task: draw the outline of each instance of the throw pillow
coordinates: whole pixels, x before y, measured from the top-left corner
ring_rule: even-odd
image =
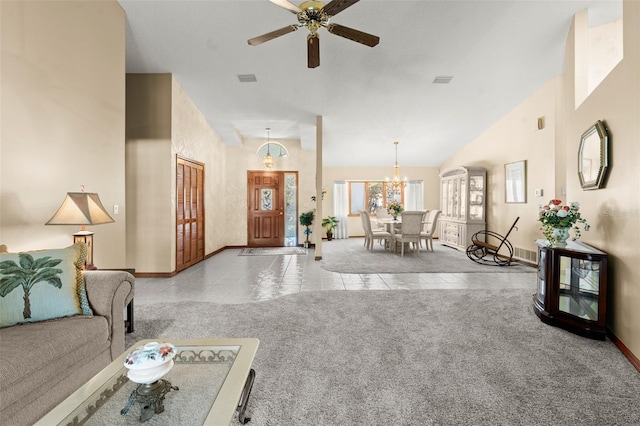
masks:
[[[77,243],[65,249],[44,250],[18,253],[0,253],[0,327],[7,327],[20,323],[40,321],[76,315],[92,315],[93,313],[89,305],[82,270],[86,258],[87,250],[85,243]]]

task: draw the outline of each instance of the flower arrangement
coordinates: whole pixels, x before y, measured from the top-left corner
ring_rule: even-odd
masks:
[[[387,212],[393,216],[394,218],[401,214],[402,213],[404,209],[402,205],[399,202],[395,201],[390,203],[387,206]]]
[[[539,214],[539,220],[542,224],[542,230],[545,237],[548,241],[553,242],[557,239],[554,235],[554,230],[558,228],[573,228],[576,236],[571,240],[576,240],[580,238],[581,234],[580,228],[576,225],[580,222],[583,226],[585,231],[588,231],[590,227],[586,219],[582,218],[579,212],[579,203],[575,202],[571,202],[567,205],[562,205],[562,200],[554,199],[549,201],[548,205],[543,206]]]

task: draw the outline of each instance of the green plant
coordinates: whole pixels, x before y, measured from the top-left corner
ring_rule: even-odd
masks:
[[[335,216],[327,216],[329,217],[325,217],[322,221],[322,226],[325,228],[328,242],[329,241],[331,241],[333,237],[333,231],[337,225],[339,221],[337,220]]]
[[[335,228],[339,222],[336,218],[335,216],[329,216],[325,218],[324,218],[322,222],[322,225],[325,229],[327,233],[332,233]]]
[[[309,235],[313,232],[310,228],[313,222],[314,218],[314,212],[312,211],[307,211],[309,212],[304,212],[300,214],[299,219],[301,225],[306,227],[305,231],[304,229],[304,233],[306,236],[306,241],[308,244],[309,240]]]

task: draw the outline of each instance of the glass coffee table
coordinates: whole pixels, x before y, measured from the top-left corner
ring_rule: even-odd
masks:
[[[255,338],[230,338],[226,339],[152,339],[139,341],[36,423],[36,425],[102,425],[107,424],[140,425],[144,405],[136,402],[123,414],[133,392],[137,390],[138,385],[127,378],[127,369],[123,363],[127,354],[149,342],[170,343],[176,347],[175,366],[162,378],[170,383],[163,401],[164,412],[153,414],[148,424],[187,425],[229,425],[236,410],[242,425],[250,420],[245,413],[255,375],[252,365],[259,343]]]

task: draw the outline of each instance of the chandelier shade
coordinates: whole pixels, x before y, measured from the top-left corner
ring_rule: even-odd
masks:
[[[267,132],[267,153],[263,158],[263,164],[265,168],[272,168],[274,165],[274,159],[270,152],[270,128],[266,128]]]

